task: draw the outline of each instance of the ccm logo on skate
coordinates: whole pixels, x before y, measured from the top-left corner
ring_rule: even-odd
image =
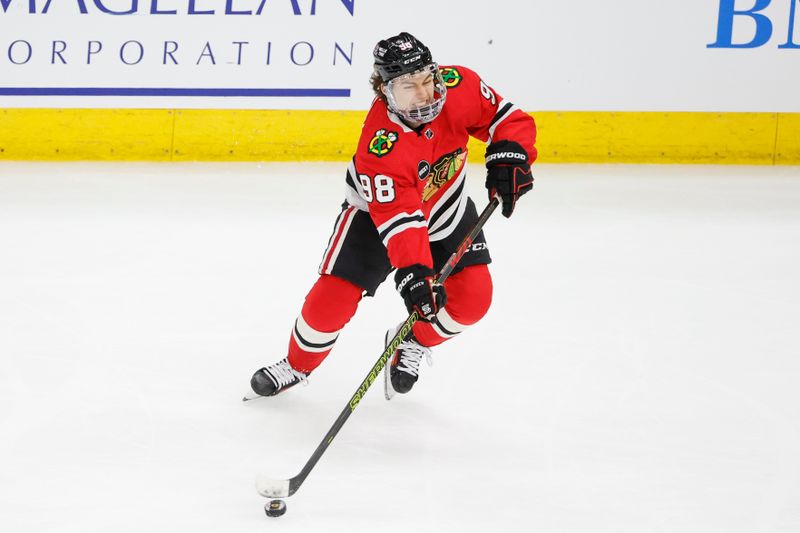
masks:
[[[523,161],[527,161],[527,156],[524,154],[516,152],[501,152],[494,154],[492,154],[486,157],[486,164],[496,159],[505,159],[503,158],[518,159]]]

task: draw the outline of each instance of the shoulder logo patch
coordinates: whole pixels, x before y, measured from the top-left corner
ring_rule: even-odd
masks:
[[[448,89],[453,88],[459,85],[464,77],[460,73],[456,68],[448,67],[443,67],[439,69],[445,85]]]
[[[393,148],[394,144],[397,140],[398,136],[396,132],[388,132],[384,129],[378,129],[369,144],[368,151],[378,157],[381,157],[389,153]]]

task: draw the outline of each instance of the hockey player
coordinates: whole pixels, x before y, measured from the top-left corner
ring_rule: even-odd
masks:
[[[470,135],[488,143],[486,157],[488,197],[500,196],[503,216],[511,217],[518,199],[533,187],[530,165],[536,158],[534,119],[502,97],[470,69],[460,66],[440,66],[433,62],[429,48],[406,32],[378,42],[374,50],[374,72],[371,81],[376,96],[366,117],[356,152],[346,172],[346,197],[318,271],[320,276],[310,291],[293,328],[286,357],[254,373],[250,383],[255,394],[273,396],[301,382],[325,359],[365,293],[371,297],[393,269],[395,285],[409,312],[416,310],[420,318],[408,339],[398,348],[387,367],[387,392],[408,393],[418,379],[421,359],[430,358],[431,348],[461,333],[484,316],[491,304],[492,282],[487,265],[492,261],[482,231],[442,287],[433,278],[479,218],[474,204],[465,191],[467,140]],[[387,332],[387,342],[397,331],[396,326]]]

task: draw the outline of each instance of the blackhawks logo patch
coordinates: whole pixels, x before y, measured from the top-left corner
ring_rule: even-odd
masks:
[[[438,192],[440,188],[457,175],[466,162],[467,154],[463,149],[459,148],[453,152],[442,156],[435,162],[427,176],[427,182],[423,192],[423,201],[428,201]]]
[[[368,151],[378,157],[381,157],[389,153],[393,148],[395,142],[397,141],[398,137],[396,132],[388,132],[384,129],[378,129],[369,144]]]
[[[440,68],[440,72],[445,85],[448,89],[453,88],[459,85],[462,81],[463,77],[456,68],[448,67]]]

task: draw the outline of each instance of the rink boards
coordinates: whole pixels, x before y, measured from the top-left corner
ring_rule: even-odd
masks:
[[[239,161],[345,161],[352,157],[365,111],[153,109],[33,109],[19,108],[0,111],[0,160]],[[533,112],[539,129],[539,161],[554,163],[687,163],[789,165],[800,165],[800,113],[614,112],[548,112]],[[471,140],[471,162],[481,161],[484,151],[481,142]]]

